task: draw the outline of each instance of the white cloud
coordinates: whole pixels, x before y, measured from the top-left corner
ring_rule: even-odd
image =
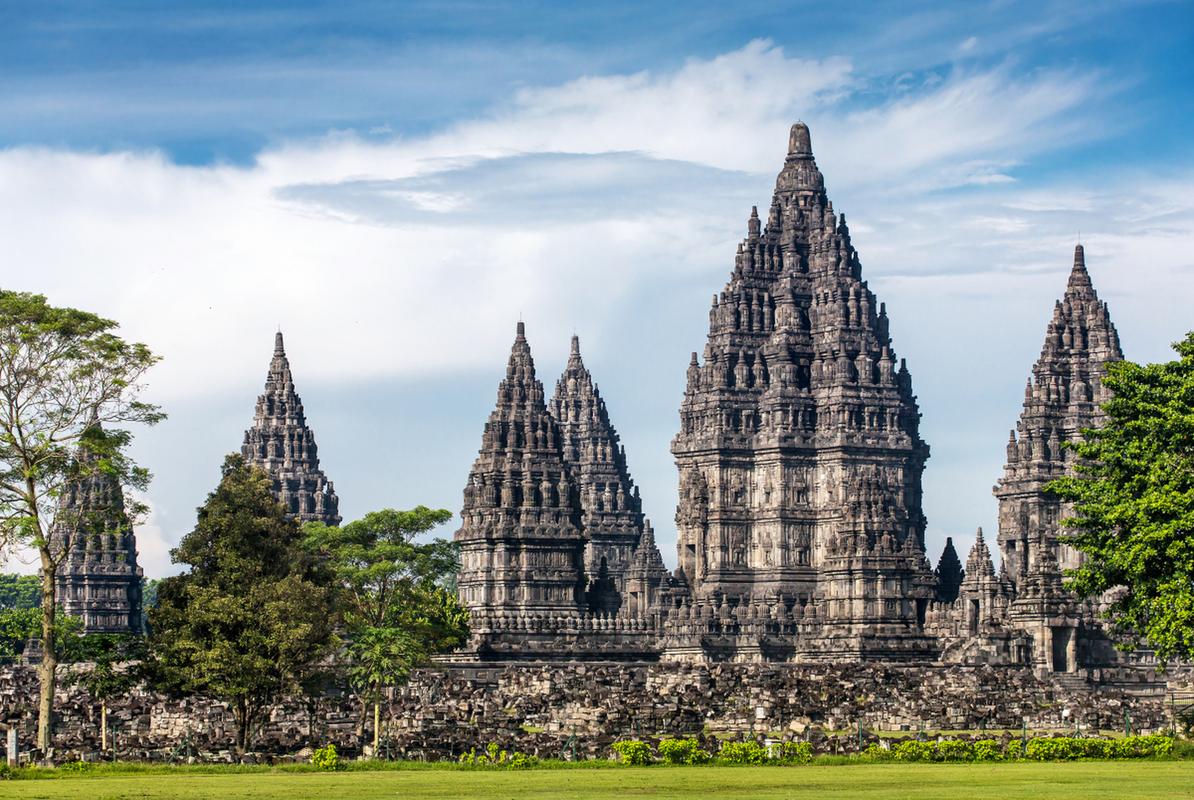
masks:
[[[895,342],[921,385],[931,434],[961,441],[967,426],[932,428],[951,406],[988,409],[993,428],[1007,429],[1078,229],[1083,231],[1098,286],[1110,300],[1131,356],[1164,357],[1164,346],[1135,350],[1136,342],[1169,342],[1187,323],[1179,298],[1194,292],[1192,176],[1172,175],[1165,181],[1102,173],[1052,186],[1022,187],[1020,163],[1108,128],[1092,124],[1084,110],[1107,89],[1096,75],[957,71],[938,82],[877,103],[856,92],[849,61],[796,59],[764,40],[716,58],[690,61],[673,72],[587,77],[561,85],[526,88],[489,114],[425,136],[366,140],[349,132],[273,146],[251,166],[181,167],[154,153],[87,154],[28,148],[0,151],[0,279],[5,286],[44,292],[54,302],[90,308],[121,321],[126,334],[145,341],[167,358],[152,378],[159,400],[196,409],[153,434],[177,444],[173,461],[153,462],[155,519],[143,532],[142,552],[160,575],[168,547],[184,530],[216,462],[195,468],[187,443],[237,426],[205,416],[204,404],[241,397],[246,424],[279,323],[284,329],[300,386],[375,385],[383,379],[500,371],[514,319],[526,318],[548,383],[571,330],[579,330],[596,356],[623,330],[658,340],[675,363],[645,363],[641,352],[612,354],[609,361],[652,396],[679,397],[686,351],[700,348],[705,302],[723,284],[750,204],[766,205],[792,120],[810,121],[815,149],[838,209],[848,213],[869,279],[892,311]],[[994,517],[988,491],[1002,457],[1002,432],[992,442],[938,449],[928,476],[966,476],[968,483],[926,497],[934,530],[959,531]],[[635,432],[629,458],[656,465],[637,474],[666,551],[675,476],[663,453],[674,430],[674,408],[647,424],[634,421],[650,400],[610,397]],[[354,442],[319,440],[350,514],[392,501],[353,494],[354,476],[418,454],[365,452],[380,418],[360,418]],[[442,473],[444,503],[456,503],[467,460]],[[454,424],[478,432],[482,421],[472,409]],[[977,458],[973,474],[947,460]],[[318,434],[320,414],[307,403]]]

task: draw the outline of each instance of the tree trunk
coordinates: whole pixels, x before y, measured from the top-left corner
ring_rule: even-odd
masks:
[[[101,752],[107,752],[108,748],[108,737],[107,714],[107,709],[106,700],[101,700]]]
[[[377,760],[379,751],[380,725],[380,703],[375,701],[373,705],[374,716],[373,745],[373,758]]]
[[[38,670],[40,686],[37,743],[37,749],[41,751],[43,759],[50,760],[53,744],[53,715],[57,665],[55,628],[56,592],[56,564],[45,547],[41,547],[42,658]]]
[[[249,703],[244,698],[238,699],[234,707],[234,715],[236,720],[237,726],[236,748],[238,755],[243,755],[247,749],[248,734],[250,719]]]

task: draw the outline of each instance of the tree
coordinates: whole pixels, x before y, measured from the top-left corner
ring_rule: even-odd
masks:
[[[1084,597],[1108,596],[1108,614],[1126,650],[1146,642],[1162,660],[1194,658],[1194,337],[1194,332],[1173,346],[1180,359],[1160,364],[1140,365],[1126,361],[1109,364],[1104,384],[1113,394],[1103,408],[1107,418],[1100,428],[1084,431],[1082,441],[1068,445],[1078,453],[1077,475],[1051,482],[1046,488],[1073,505],[1073,515],[1062,522],[1071,532],[1064,540],[1086,555],[1081,565],[1067,573],[1067,587]]]
[[[947,537],[946,543],[935,571],[937,582],[937,598],[943,602],[952,603],[956,599],[965,576],[965,572],[952,541],[952,537]]]
[[[388,509],[371,513],[340,528],[309,522],[304,528],[309,549],[326,557],[336,576],[337,602],[345,628],[349,658],[349,679],[362,701],[362,721],[370,703],[373,711],[373,751],[377,754],[381,730],[380,705],[383,689],[405,683],[413,669],[426,662],[431,655],[458,647],[468,637],[467,614],[447,587],[460,567],[456,544],[441,538],[419,544],[415,539],[449,520],[452,513],[420,506],[408,511]]]
[[[35,609],[39,607],[40,595],[40,583],[37,576],[31,575],[0,574],[0,609]]]
[[[246,751],[261,713],[285,693],[295,691],[313,674],[335,641],[330,573],[303,546],[298,525],[272,495],[270,478],[264,471],[247,465],[239,454],[227,457],[219,485],[199,510],[196,527],[171,553],[173,562],[189,567],[189,572],[160,581],[157,606],[148,613],[151,627],[148,673],[158,687],[175,693],[208,695],[230,703],[237,723],[237,750]]]
[[[70,486],[102,477],[125,487],[144,489],[150,475],[123,453],[131,434],[118,427],[130,423],[154,424],[164,416],[158,407],[141,401],[142,378],[157,359],[144,344],[126,342],[113,333],[117,323],[84,311],[50,306],[42,295],[0,290],[0,550],[31,546],[39,555],[42,656],[39,668],[40,689],[37,746],[44,754],[50,752],[58,649],[54,640],[57,568],[79,534],[85,535],[100,522],[62,502]]]
[[[130,634],[92,634],[80,637],[67,651],[74,661],[90,662],[90,668],[84,668],[71,676],[70,680],[84,688],[92,699],[100,701],[101,752],[107,752],[109,748],[108,731],[108,704],[110,700],[126,693],[140,682],[142,677],[139,663],[145,658],[145,641],[142,636]]]
[[[0,610],[0,663],[13,662],[23,655],[26,646],[31,640],[40,639],[42,632],[42,613],[38,606],[28,608],[8,609]],[[59,611],[55,614],[54,631],[54,640],[57,651],[55,655],[58,660],[69,658],[80,636],[83,626],[83,621],[76,617],[68,616]]]

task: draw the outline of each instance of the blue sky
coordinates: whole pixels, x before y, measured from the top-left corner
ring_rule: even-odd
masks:
[[[1189,326],[1194,283],[1194,7],[1187,3],[846,3],[732,4],[398,3],[0,3],[0,283],[108,314],[165,356],[151,387],[172,418],[138,437],[135,453],[157,474],[140,543],[148,575],[168,573],[168,547],[188,530],[224,454],[240,445],[280,324],[324,461],[349,518],[381,506],[439,505],[455,510],[520,314],[549,389],[575,330],[615,418],[667,560],[672,561],[675,476],[669,453],[688,353],[703,345],[708,298],[725,283],[750,205],[767,203],[792,120],[805,119],[835,207],[847,214],[871,286],[890,309],[895,348],[912,370],[933,455],[925,477],[930,548],[952,535],[966,548],[977,525],[994,528],[993,484],[1027,376],[1080,231],[1096,287],[1110,304],[1129,358],[1156,361]]]

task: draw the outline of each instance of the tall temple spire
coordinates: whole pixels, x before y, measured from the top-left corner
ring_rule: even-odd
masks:
[[[330,525],[338,525],[341,519],[334,487],[320,468],[314,434],[308,426],[301,400],[296,392],[289,362],[285,352],[282,331],[275,334],[275,345],[263,392],[257,401],[253,425],[245,433],[242,452],[246,462],[264,469],[272,478],[274,495],[299,522],[318,521]]]
[[[461,601],[482,623],[474,647],[495,647],[492,636],[500,636],[503,623],[493,615],[506,611],[574,616],[581,611],[584,590],[583,539],[580,527],[581,510],[576,486],[565,461],[561,431],[545,404],[543,385],[538,381],[523,322],[519,322],[504,377],[498,388],[496,404],[482,435],[481,447],[465,488],[462,524],[454,537],[461,546],[462,568],[457,582]]]
[[[118,481],[96,469],[82,469],[87,477],[67,483],[60,501],[60,509],[50,538],[66,551],[59,564],[56,576],[58,601],[64,614],[83,619],[83,633],[142,633],[142,569],[138,566],[135,532],[127,514],[123,491]],[[94,465],[96,458],[81,444],[75,456],[80,461]]]
[[[566,369],[557,382],[549,407],[561,430],[564,457],[577,480],[585,540],[585,567],[590,580],[588,603],[593,610],[614,612],[621,606],[628,571],[642,535],[644,522],[638,490],[630,476],[624,450],[609,417],[606,405],[581,356],[578,337],[573,335]],[[608,577],[604,585],[596,585],[604,572]]]
[[[1039,358],[1032,369],[1021,415],[1007,447],[1008,461],[994,492],[1000,503],[999,546],[1011,580],[1019,584],[1024,577],[1041,570],[1050,573],[1077,565],[1077,552],[1059,543],[1060,523],[1065,511],[1060,501],[1044,492],[1045,483],[1072,472],[1074,455],[1063,443],[1079,439],[1082,430],[1097,426],[1102,418],[1101,405],[1108,397],[1102,383],[1107,363],[1123,359],[1118,333],[1111,320],[1106,304],[1099,299],[1086,268],[1084,248],[1077,244],[1065,292],[1054,308]]]
[[[844,220],[835,214],[813,155],[808,127],[799,122],[790,129],[787,152],[761,232],[752,215],[727,285],[714,299],[703,361],[688,367],[688,387],[680,409],[681,429],[671,445],[680,473],[680,504],[677,512],[679,563],[697,595],[753,596],[780,591],[803,602],[831,598],[825,619],[847,622],[838,632],[858,643],[862,624],[914,631],[935,589],[925,555],[920,480],[929,449],[919,435],[919,414],[910,374],[893,351],[881,305],[861,276],[861,265]],[[852,577],[867,559],[884,559],[890,603],[856,594],[863,585]]]

